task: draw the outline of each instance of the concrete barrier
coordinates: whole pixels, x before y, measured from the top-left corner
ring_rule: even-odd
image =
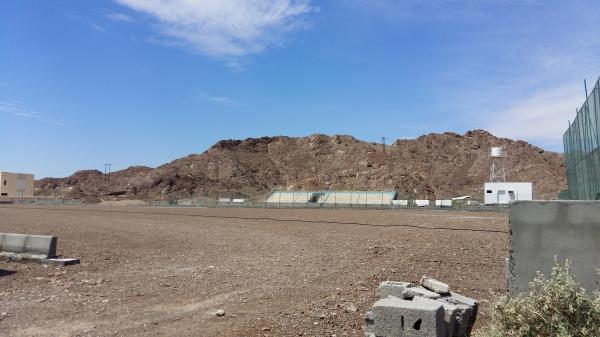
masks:
[[[8,253],[21,254],[34,257],[45,258],[52,258],[56,257],[57,237],[53,236],[32,235],[18,234],[10,234],[0,233],[0,251]]]
[[[577,281],[588,291],[600,290],[600,277],[597,272],[600,267],[600,201],[518,201],[511,204],[509,212],[510,236],[510,253],[508,267],[508,283],[509,289],[513,294],[527,291],[529,282],[536,277],[538,270],[548,276],[555,262],[555,256],[561,264],[567,259],[571,262],[571,271]]]
[[[57,244],[57,236],[51,236],[19,234],[0,233],[0,259],[8,261],[27,262],[34,262],[58,265],[66,265],[79,263],[79,259],[70,259],[58,258],[56,254]]]

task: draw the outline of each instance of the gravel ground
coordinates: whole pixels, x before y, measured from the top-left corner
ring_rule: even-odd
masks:
[[[81,258],[81,265],[65,267],[0,262],[0,336],[362,336],[362,317],[376,299],[376,286],[383,280],[418,282],[422,275],[435,277],[449,284],[454,291],[478,299],[482,304],[477,326],[489,323],[490,303],[506,292],[505,261],[507,254],[507,213],[416,210],[282,209],[205,209],[79,206],[36,207],[0,205],[0,232],[57,235],[59,255]],[[220,309],[226,313],[221,318],[214,314]]]

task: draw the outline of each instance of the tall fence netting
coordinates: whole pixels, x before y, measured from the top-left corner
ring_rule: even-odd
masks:
[[[575,119],[570,125],[563,137],[567,173],[569,198],[579,200],[589,200],[600,199],[600,140],[599,136],[600,130],[600,79],[599,79],[583,105],[578,111]]]

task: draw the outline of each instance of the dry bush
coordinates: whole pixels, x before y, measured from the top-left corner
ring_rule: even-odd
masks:
[[[541,272],[530,284],[530,293],[511,297],[504,297],[494,306],[494,323],[478,333],[477,337],[536,337],[540,336],[565,337],[600,337],[600,294],[596,292],[592,297],[588,296],[583,288],[574,280],[569,271],[568,261],[563,267],[557,263],[553,269],[550,278],[546,279]]]

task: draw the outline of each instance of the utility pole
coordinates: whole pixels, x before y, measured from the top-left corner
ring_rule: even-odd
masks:
[[[219,168],[219,163],[218,159],[215,163],[216,167],[215,168],[216,182],[217,198],[217,202],[219,199],[219,187],[220,189],[219,182],[220,175]]]
[[[108,181],[109,176],[111,172],[111,163],[105,163],[104,166],[104,171],[105,179]]]
[[[220,170],[219,166],[219,162],[217,160],[216,165],[216,179],[218,183],[220,177],[220,173],[219,170]]]

